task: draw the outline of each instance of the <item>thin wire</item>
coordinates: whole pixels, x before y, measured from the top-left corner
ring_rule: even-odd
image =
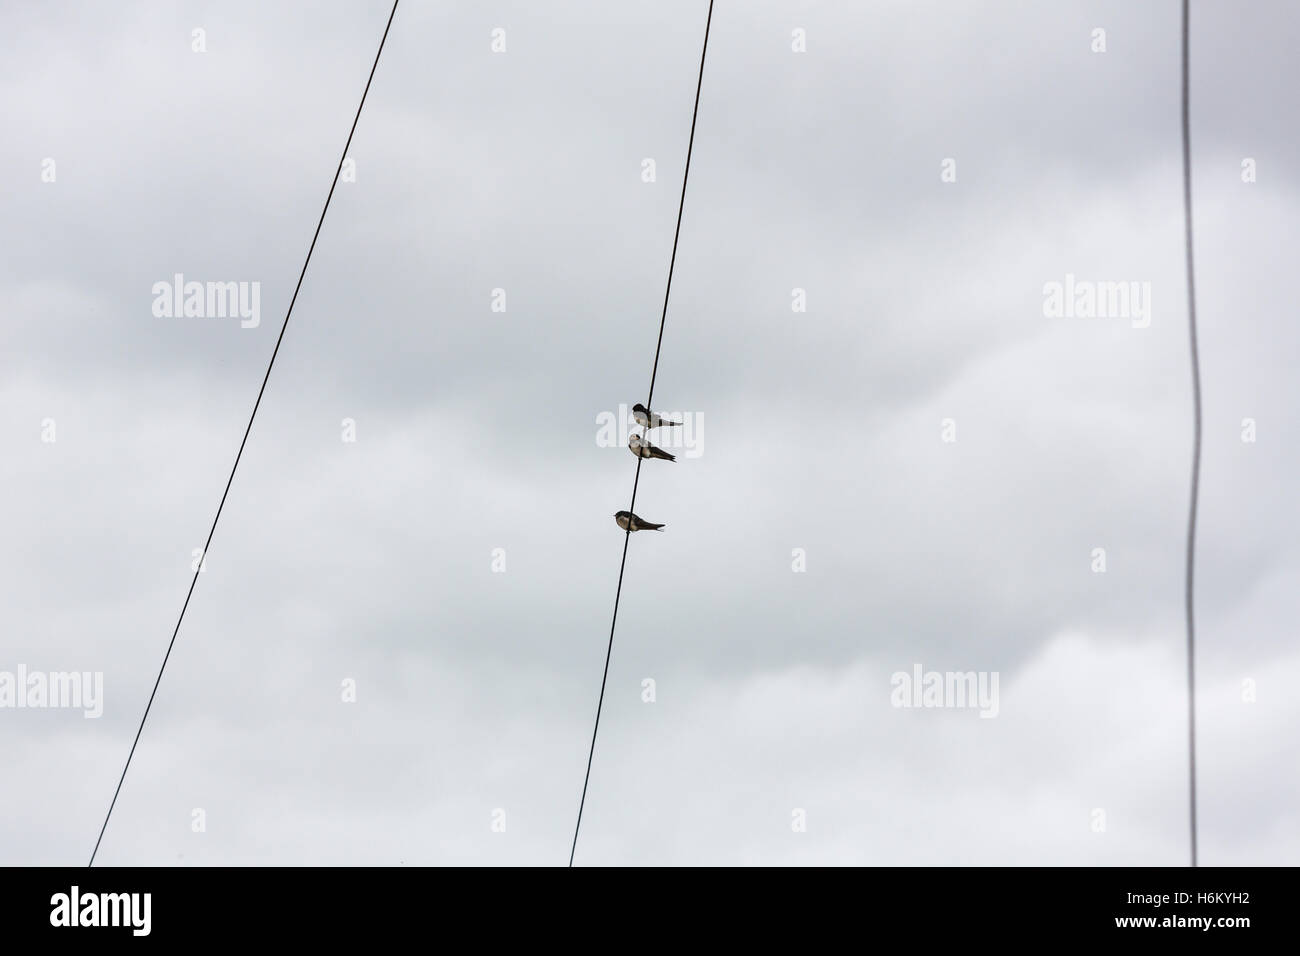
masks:
[[[1194,407],[1194,445],[1186,557],[1185,608],[1187,643],[1190,843],[1192,868],[1198,865],[1196,751],[1194,580],[1195,550],[1201,453],[1202,409],[1197,330],[1193,254],[1193,229],[1191,187],[1189,44],[1189,0],[1182,0],[1182,131],[1185,232],[1191,361]]]
[[[88,865],[92,867],[100,846],[164,673],[214,534],[274,365],[300,290],[354,134],[399,2],[395,0],[387,23],[330,189],[319,219],[290,303],[229,476],[183,605],[134,739]]]
[[[652,409],[653,393],[664,332],[682,220],[700,98],[714,0],[710,0],[702,49],[681,193],[659,331],[646,408]],[[573,864],[589,780],[607,680],[626,560],[632,525],[631,519],[626,533],[601,687],[576,825],[570,854],[569,867]],[[629,513],[634,512],[642,460],[638,455]]]
[[[626,533],[620,568],[609,641],[608,643],[601,688],[591,742],[576,827],[568,866],[572,867],[590,775],[596,741],[612,652],[613,636],[616,623],[619,602],[631,530],[631,522],[629,518],[629,529]],[[634,480],[633,503],[635,499],[635,487],[639,480],[641,461],[638,457],[636,475]]]

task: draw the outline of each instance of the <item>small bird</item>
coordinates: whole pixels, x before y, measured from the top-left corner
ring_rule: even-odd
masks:
[[[625,530],[633,531],[646,530],[663,530],[664,524],[645,521],[629,511],[623,510],[616,512],[614,516],[619,527]],[[629,520],[631,525],[629,529]]]
[[[643,405],[637,402],[632,409],[633,418],[639,424],[647,428],[666,426],[678,426],[682,423],[670,421],[663,418],[656,413],[651,412]]]
[[[669,461],[675,461],[675,456],[653,445],[634,432],[629,437],[628,446],[634,454],[641,458],[656,458]]]

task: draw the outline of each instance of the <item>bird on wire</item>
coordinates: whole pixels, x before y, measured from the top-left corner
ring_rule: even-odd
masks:
[[[647,428],[651,428],[663,426],[680,426],[681,423],[668,420],[663,418],[657,413],[650,412],[642,403],[636,403],[632,409],[633,419],[639,424]]]
[[[633,513],[625,510],[617,511],[614,516],[619,527],[628,531],[651,530],[662,530],[665,525],[661,523],[654,523],[646,521]]]
[[[674,455],[655,446],[638,434],[634,433],[629,436],[628,445],[631,451],[640,458],[647,459],[655,458],[672,462],[676,460]]]

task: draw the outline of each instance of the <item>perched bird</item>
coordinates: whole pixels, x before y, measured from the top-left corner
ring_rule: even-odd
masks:
[[[614,514],[617,523],[620,528],[631,531],[648,530],[661,530],[665,525],[645,521],[629,511],[622,510]]]
[[[639,424],[647,428],[666,426],[678,426],[682,423],[670,421],[663,418],[656,413],[651,412],[643,405],[637,402],[632,409],[633,418]]]
[[[641,458],[656,458],[669,461],[675,461],[675,456],[653,445],[634,432],[629,437],[628,445],[634,454]]]

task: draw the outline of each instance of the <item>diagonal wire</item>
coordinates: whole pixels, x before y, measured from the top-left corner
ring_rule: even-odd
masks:
[[[92,866],[103,838],[149,714],[195,587],[229,492],[281,345],[300,290],[354,134],[399,2],[395,0],[392,8],[337,168],[275,345],[229,476],[183,605],[134,739],[88,865]]]
[[[1198,866],[1196,747],[1194,582],[1195,552],[1201,452],[1202,408],[1195,297],[1191,184],[1189,45],[1189,0],[1182,0],[1182,104],[1181,108],[1186,259],[1190,338],[1190,346],[1194,409],[1194,443],[1186,556],[1185,607],[1187,650],[1190,840],[1192,868]]]
[[[646,408],[652,409],[653,392],[662,343],[681,226],[699,105],[714,0],[710,0],[702,49],[681,193],[659,331]],[[632,525],[630,519],[625,538],[603,675],[581,798],[569,862],[572,868],[584,808],[610,663],[620,597]],[[634,511],[642,460],[638,455],[629,513]]]

